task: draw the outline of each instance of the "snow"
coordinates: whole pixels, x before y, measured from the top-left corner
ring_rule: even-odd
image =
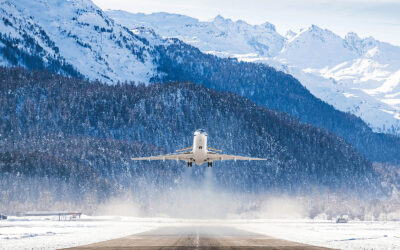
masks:
[[[60,57],[73,66],[83,75],[91,80],[98,79],[111,84],[127,81],[133,81],[147,83],[156,73],[156,67],[153,62],[153,58],[149,52],[151,48],[135,37],[122,27],[116,24],[110,19],[96,6],[88,0],[54,1],[48,0],[21,0],[17,1],[0,1],[0,16],[8,16],[10,21],[15,22],[13,27],[7,26],[2,22],[0,22],[1,33],[5,33],[17,38],[21,38],[20,29],[32,36],[45,50],[48,57],[56,58]],[[59,54],[55,53],[52,47],[46,44],[39,32],[39,28],[43,29],[50,39],[59,50]],[[31,31],[30,23],[35,24],[37,31]]]
[[[12,217],[5,221],[0,221],[0,249],[52,249],[70,247],[88,244],[97,242],[126,236],[150,230],[158,227],[163,220],[147,219],[128,217],[99,216],[95,217],[87,216],[82,216],[81,219],[62,221],[58,221],[58,217]]]
[[[82,219],[60,221],[54,217],[12,217],[5,221],[0,221],[0,249],[51,249],[78,246],[135,234],[166,226],[183,226],[194,225],[227,226],[274,237],[313,245],[344,249],[400,249],[400,226],[398,222],[357,221],[341,224],[326,220],[292,219],[244,219],[210,220],[181,219],[167,218],[147,218],[112,216],[82,216]]]
[[[240,60],[252,62],[262,62],[294,76],[314,95],[344,112],[350,112],[361,118],[376,131],[400,134],[400,104],[398,99],[391,97],[400,93],[400,47],[378,41],[371,37],[361,38],[354,32],[349,33],[343,38],[330,31],[314,25],[297,33],[289,30],[285,37],[277,33],[272,24],[252,25],[240,20],[235,22],[220,16],[206,22],[202,22],[191,17],[166,13],[142,14],[135,14],[114,10],[105,12],[117,22],[131,29],[141,25],[152,29],[162,37],[177,38],[198,48],[202,51],[222,57],[235,57]]]
[[[319,221],[309,220],[262,220],[258,221],[249,221],[245,223],[237,225],[236,227],[245,230],[288,240],[314,245],[338,249],[400,249],[400,224],[397,222],[371,222],[351,221],[348,223],[336,223],[332,221],[323,220]]]
[[[296,66],[301,65],[302,68],[320,68],[321,66],[328,67],[332,67],[344,61],[342,60],[348,60],[354,57],[355,53],[344,48],[342,38],[327,30],[324,30],[314,25],[308,29],[298,34],[287,43],[277,57],[278,60],[284,60],[287,64]],[[341,58],[337,57],[337,53],[341,55]],[[325,47],[329,47],[329,50],[326,50]]]
[[[400,89],[400,87],[398,84],[400,81],[400,70],[399,70],[386,79],[386,80],[382,85],[377,88],[370,91],[371,94],[380,93],[389,93],[394,92],[399,93]],[[397,86],[397,90],[396,88]]]
[[[111,84],[132,80],[139,82],[148,83],[152,77],[158,74],[153,60],[152,47],[160,43],[159,36],[167,38],[176,37],[198,48],[204,52],[223,57],[235,57],[240,60],[254,62],[263,62],[294,76],[314,95],[332,105],[339,110],[352,113],[361,118],[376,131],[400,134],[400,47],[378,41],[371,37],[361,39],[356,33],[349,33],[343,38],[328,30],[315,25],[297,32],[290,31],[284,36],[278,33],[273,24],[267,23],[256,25],[251,25],[243,21],[233,21],[220,16],[205,22],[187,16],[166,13],[136,14],[120,11],[106,11],[107,16],[89,0],[54,1],[46,0],[22,0],[16,1],[0,0],[0,15],[7,18],[13,25],[8,25],[1,21],[0,28],[2,34],[6,34],[12,39],[23,39],[21,29],[34,39],[44,50],[43,60],[48,61],[52,58],[59,58],[73,66],[83,75],[92,80],[98,79]],[[150,40],[150,45],[146,44],[113,21],[114,20]],[[0,65],[10,65],[5,58],[0,58]],[[49,36],[50,42],[41,35],[41,29]],[[22,50],[28,49],[20,46]]]
[[[281,50],[284,40],[276,31],[274,26],[268,23],[252,26],[241,20],[235,22],[230,19],[226,19],[221,16],[218,16],[207,22],[200,22],[196,19],[187,16],[164,13],[155,13],[151,15],[141,14],[132,14],[127,12],[110,10],[105,13],[112,17],[119,23],[131,29],[134,29],[139,26],[144,26],[153,29],[162,37],[176,37],[194,46],[198,47],[203,51],[215,51],[216,53],[223,52],[231,55],[236,54],[247,54],[256,51],[257,55],[264,54],[270,56],[274,55]]]

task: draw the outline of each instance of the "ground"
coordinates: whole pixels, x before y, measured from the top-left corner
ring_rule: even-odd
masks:
[[[222,226],[266,235],[277,238],[319,246],[342,249],[400,249],[400,222],[369,222],[353,221],[343,224],[338,224],[333,221],[297,220],[245,220],[241,219],[233,220],[196,220],[161,218],[144,218],[108,216],[83,216],[80,220],[72,220],[58,221],[58,217],[11,217],[5,221],[0,221],[0,249],[52,249],[78,246],[132,235],[163,227],[213,226]]]

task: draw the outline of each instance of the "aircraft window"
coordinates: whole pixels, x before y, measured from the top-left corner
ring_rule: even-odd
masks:
[[[199,146],[199,149],[202,149],[202,146]]]

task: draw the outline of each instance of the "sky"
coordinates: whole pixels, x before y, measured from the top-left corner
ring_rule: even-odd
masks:
[[[349,32],[355,32],[362,37],[372,36],[376,39],[394,44],[400,46],[400,0],[93,0],[94,3],[104,10],[109,9],[119,9],[135,13],[140,12],[144,13],[163,12],[175,13],[187,15],[205,21],[209,20],[218,15],[235,20],[241,19],[251,24],[257,24],[268,22],[274,24],[279,32],[284,35],[290,29],[294,31],[298,31],[302,28],[307,28],[312,24],[329,29],[342,36]]]

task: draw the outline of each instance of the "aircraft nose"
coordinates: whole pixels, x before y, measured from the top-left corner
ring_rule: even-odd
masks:
[[[199,129],[195,131],[194,134],[195,135],[207,135],[206,131],[203,129]]]

